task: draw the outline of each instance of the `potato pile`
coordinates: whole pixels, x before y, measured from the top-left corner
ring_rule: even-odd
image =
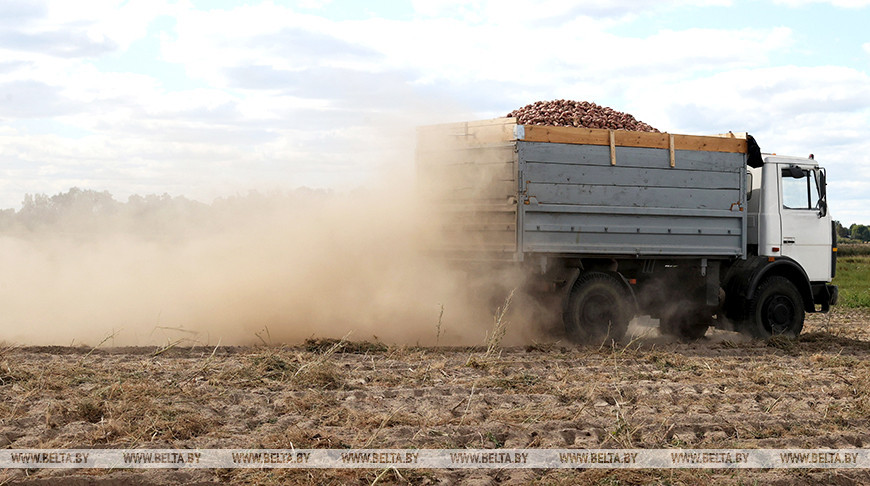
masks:
[[[537,125],[578,127],[632,131],[655,132],[659,134],[659,130],[643,122],[638,121],[632,115],[601,106],[591,102],[582,101],[582,102],[561,99],[552,101],[539,101],[510,112],[506,117],[516,117],[519,125]]]

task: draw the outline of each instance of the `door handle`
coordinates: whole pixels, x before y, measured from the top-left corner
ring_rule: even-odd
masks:
[[[783,244],[794,244],[795,242],[795,238],[793,237],[783,237]]]

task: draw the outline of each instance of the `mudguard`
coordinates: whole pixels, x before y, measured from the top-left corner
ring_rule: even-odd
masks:
[[[781,276],[786,278],[794,284],[802,298],[806,312],[815,312],[814,299],[811,283],[804,270],[797,262],[787,257],[774,257],[758,256],[736,261],[727,272],[722,286],[726,294],[726,308],[732,316],[737,309],[733,307],[739,303],[734,297],[739,297],[742,302],[746,302],[753,298],[760,283],[769,276]]]

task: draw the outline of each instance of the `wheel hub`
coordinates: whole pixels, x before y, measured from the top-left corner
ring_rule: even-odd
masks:
[[[770,328],[772,334],[781,334],[789,331],[795,314],[791,301],[782,297],[775,297],[770,303],[767,314],[768,321]]]
[[[598,294],[590,296],[584,303],[579,313],[582,321],[586,323],[598,323],[612,321],[612,316],[614,302],[605,295]]]

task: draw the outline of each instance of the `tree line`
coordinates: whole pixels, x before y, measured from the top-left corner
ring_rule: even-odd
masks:
[[[851,240],[855,242],[870,242],[870,227],[862,224],[851,224],[848,228],[843,226],[839,221],[834,221],[837,234],[841,240]]]
[[[160,236],[168,234],[182,234],[194,230],[222,230],[231,229],[241,221],[264,217],[274,213],[298,210],[302,203],[315,204],[333,196],[332,191],[304,188],[264,194],[254,191],[216,199],[210,203],[202,203],[182,196],[158,195],[130,195],[126,202],[118,201],[107,191],[96,191],[74,187],[65,192],[50,196],[43,194],[26,194],[20,209],[0,209],[0,234],[16,234],[24,232],[36,232],[66,234],[130,233]]]

